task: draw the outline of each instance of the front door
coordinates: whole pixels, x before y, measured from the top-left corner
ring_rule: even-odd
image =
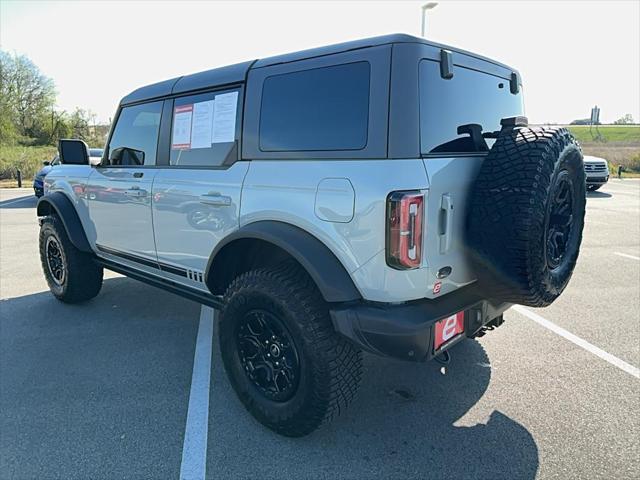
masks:
[[[157,270],[151,207],[152,199],[151,194],[155,171],[158,136],[162,107],[162,102],[154,102],[122,108],[120,112],[108,146],[102,164],[94,169],[89,179],[85,194],[88,200],[90,216],[95,228],[95,238],[92,239],[101,255],[121,263]]]

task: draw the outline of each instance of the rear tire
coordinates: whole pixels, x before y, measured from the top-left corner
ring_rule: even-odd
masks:
[[[92,256],[77,249],[71,242],[59,217],[54,215],[43,218],[39,236],[39,247],[41,263],[46,280],[53,295],[58,299],[66,303],[76,303],[88,300],[96,296],[101,289],[103,278],[103,268],[96,264]]]
[[[339,414],[353,399],[360,383],[362,355],[360,351],[334,331],[327,306],[316,286],[306,272],[293,262],[288,262],[278,268],[249,271],[241,275],[228,287],[220,322],[220,347],[225,368],[231,384],[242,403],[259,422],[279,434],[291,437],[305,436]]]
[[[573,136],[564,128],[517,127],[503,129],[483,163],[469,202],[467,242],[478,279],[487,296],[507,302],[536,307],[548,306],[562,293],[570,279],[578,257],[583,231],[586,200],[586,184],[582,153]]]

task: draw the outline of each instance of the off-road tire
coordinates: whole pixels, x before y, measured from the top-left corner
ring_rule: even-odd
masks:
[[[79,250],[72,244],[60,219],[57,215],[51,215],[44,218],[41,225],[39,237],[39,251],[43,271],[51,292],[56,298],[66,303],[79,303],[95,297],[101,289],[103,278],[103,269],[94,261],[92,256]],[[65,273],[62,282],[57,281],[49,267],[47,255],[47,244],[49,237],[53,237],[57,245],[61,247],[62,252],[61,257]]]
[[[568,284],[578,257],[584,223],[586,196],[586,184],[582,153],[574,137],[565,128],[516,127],[503,129],[483,163],[470,198],[467,222],[467,242],[472,262],[480,284],[487,296],[507,302],[536,307],[548,306],[558,297]],[[561,215],[551,215],[552,205],[557,205],[561,189],[571,188],[571,221],[563,256],[550,255],[550,233],[550,225],[560,222]]]
[[[353,399],[359,387],[362,369],[362,352],[333,330],[327,305],[311,278],[294,262],[287,262],[277,268],[253,270],[243,274],[236,278],[227,289],[224,299],[225,306],[221,313],[219,333],[220,348],[225,369],[236,394],[247,409],[259,422],[279,434],[291,437],[300,437],[312,432],[322,424],[337,416]],[[237,340],[238,326],[244,315],[257,309],[264,310],[278,317],[288,331],[297,349],[300,362],[298,385],[290,399],[280,402],[267,398],[250,379],[243,369]]]

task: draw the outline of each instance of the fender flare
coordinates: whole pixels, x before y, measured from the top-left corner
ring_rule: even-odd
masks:
[[[213,278],[216,274],[217,265],[216,260],[220,254],[224,252],[224,248],[241,239],[257,239],[271,244],[285,251],[303,267],[311,277],[327,302],[341,302],[356,301],[362,298],[351,277],[345,268],[332,251],[314,236],[302,229],[287,223],[275,221],[258,221],[242,227],[222,240],[214,249],[209,259],[205,273],[205,278]]]
[[[58,192],[53,192],[40,198],[37,204],[37,213],[38,217],[46,216],[55,213],[61,220],[68,236],[73,245],[80,251],[88,253],[94,253],[88,241],[84,230],[76,209],[71,201],[64,193]]]

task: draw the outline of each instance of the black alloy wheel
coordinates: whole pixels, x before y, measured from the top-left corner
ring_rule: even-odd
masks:
[[[52,280],[57,286],[63,286],[66,276],[65,259],[63,251],[57,238],[53,235],[48,235],[46,242],[45,250],[46,252],[47,266]]]
[[[257,309],[247,312],[238,324],[236,338],[238,351],[241,363],[246,375],[259,392],[268,399],[277,402],[284,402],[290,399],[296,392],[300,377],[300,358],[293,339],[280,319],[275,315],[265,310]]]
[[[546,238],[546,261],[550,269],[554,269],[560,266],[566,253],[569,240],[571,236],[574,216],[574,193],[573,184],[568,172],[564,170],[558,176],[552,193]]]

